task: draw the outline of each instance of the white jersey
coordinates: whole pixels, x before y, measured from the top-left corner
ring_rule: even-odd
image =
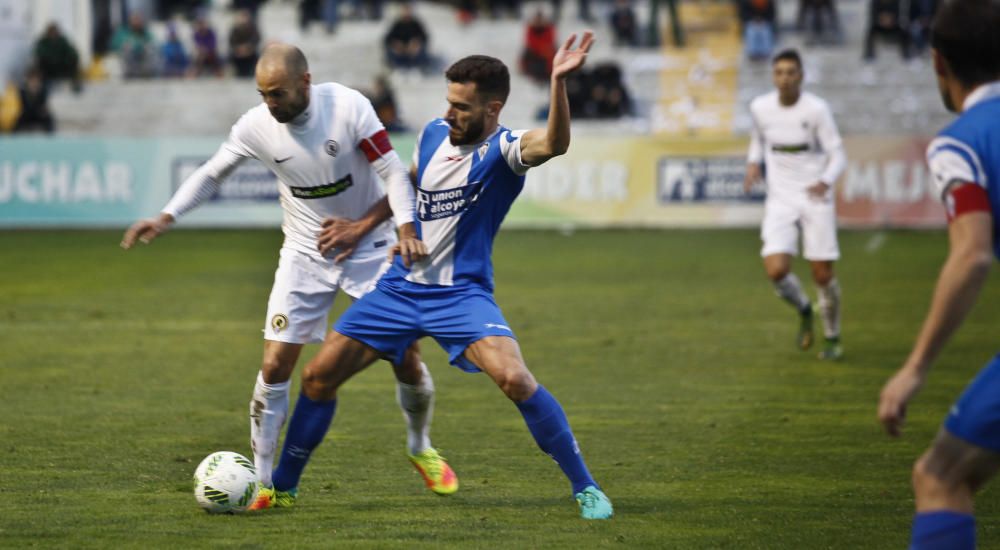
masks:
[[[311,86],[309,105],[304,112],[288,123],[278,123],[263,102],[246,112],[233,127],[228,138],[215,155],[191,177],[219,182],[246,158],[256,158],[276,174],[279,180],[280,201],[284,211],[282,227],[285,237],[284,247],[318,256],[317,239],[323,220],[328,217],[357,220],[386,195],[372,162],[381,154],[391,150],[384,128],[367,99],[357,91],[337,83],[325,83]],[[392,225],[388,220],[366,235],[359,244],[355,253],[360,256],[375,252],[384,253],[385,245],[396,241]],[[199,202],[186,200],[179,191],[163,211],[176,217]]]
[[[750,112],[753,122],[748,159],[748,164],[765,163],[768,199],[801,201],[806,198],[806,188],[820,181],[833,186],[846,165],[841,138],[827,103],[820,98],[804,91],[794,105],[785,106],[780,103],[777,90],[754,98],[750,105]]]

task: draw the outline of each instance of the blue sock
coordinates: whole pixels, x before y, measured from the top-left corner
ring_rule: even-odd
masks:
[[[588,486],[597,486],[586,466],[562,408],[558,402],[543,386],[539,385],[536,392],[527,400],[516,404],[523,416],[528,428],[541,450],[554,459],[572,484],[573,494],[579,493]]]
[[[287,429],[279,464],[273,474],[273,484],[275,489],[285,491],[297,487],[302,473],[312,452],[322,441],[334,416],[337,401],[313,401],[304,394],[300,394],[292,417]]]
[[[943,510],[939,511],[919,513],[914,516],[910,550],[975,550],[976,536],[975,520],[972,515],[953,511]]]

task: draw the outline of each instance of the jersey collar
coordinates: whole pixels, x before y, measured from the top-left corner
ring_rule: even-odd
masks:
[[[1000,97],[1000,81],[995,81],[977,86],[965,99],[963,103],[963,111],[967,110],[979,103],[993,98]]]
[[[315,86],[311,86],[309,103],[304,111],[287,123],[290,128],[296,131],[304,131],[310,127],[314,117],[315,104],[314,100],[316,93]]]

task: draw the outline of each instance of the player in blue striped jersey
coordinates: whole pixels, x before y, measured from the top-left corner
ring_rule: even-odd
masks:
[[[492,243],[503,219],[522,187],[527,170],[567,151],[570,139],[570,119],[565,77],[583,65],[594,37],[587,31],[574,49],[575,34],[557,51],[552,70],[550,108],[547,128],[513,132],[499,124],[499,115],[509,93],[509,72],[503,62],[489,56],[470,56],[458,61],[446,71],[448,111],[445,117],[430,122],[420,135],[410,174],[417,186],[415,229],[427,248],[427,255],[401,255],[372,291],[353,305],[339,320],[317,355],[304,370],[301,401],[310,404],[317,414],[291,422],[279,466],[274,475],[275,487],[291,488],[296,485],[309,454],[327,430],[340,384],[382,356],[398,364],[411,341],[430,335],[447,351],[453,364],[469,372],[484,371],[518,407],[539,447],[557,462],[570,482],[584,519],[607,519],[613,515],[612,504],[589,473],[560,403],[536,381],[526,366],[513,332],[493,299]]]
[[[930,309],[909,358],[881,391],[878,415],[890,435],[899,436],[908,403],[923,384],[932,363],[976,301],[995,256],[1000,258],[1000,45],[1000,2],[996,0],[950,0],[941,6],[932,26],[933,63],[945,106],[961,115],[928,145],[927,162],[946,207],[949,224],[950,252],[938,279]],[[998,354],[979,373],[952,408],[931,446],[917,461],[912,469],[917,511],[913,521],[911,548],[960,550],[975,548],[974,494],[1000,467],[1000,358]]]

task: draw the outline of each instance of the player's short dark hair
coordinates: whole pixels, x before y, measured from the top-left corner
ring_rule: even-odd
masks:
[[[476,91],[491,100],[498,100],[505,103],[510,91],[510,75],[507,66],[501,61],[493,57],[482,55],[473,55],[460,59],[448,68],[445,75],[450,82],[461,83],[467,83],[472,82],[476,84]]]
[[[772,66],[776,64],[780,61],[784,61],[785,60],[794,62],[801,71],[803,67],[801,58],[797,50],[793,49],[786,49],[781,51],[772,58]]]
[[[956,79],[967,87],[989,82],[1000,78],[1000,0],[949,0],[940,5],[931,27],[931,45],[947,62]]]

